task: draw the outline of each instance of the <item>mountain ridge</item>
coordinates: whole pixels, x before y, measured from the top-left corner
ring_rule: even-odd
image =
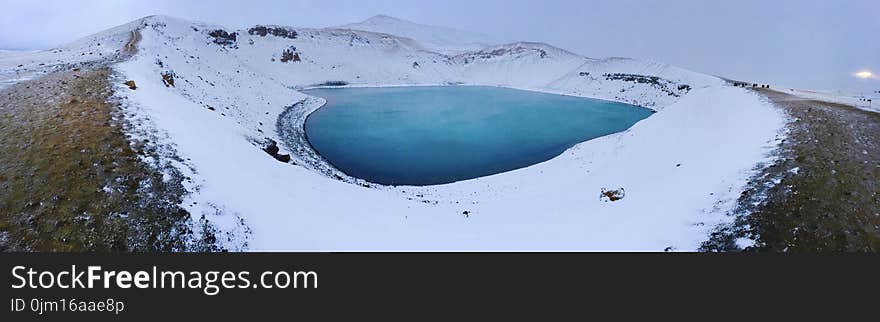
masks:
[[[453,53],[458,51],[479,49],[499,42],[484,34],[445,27],[422,24],[382,14],[379,14],[360,22],[342,25],[338,28],[376,32],[410,38],[422,43],[432,50]]]

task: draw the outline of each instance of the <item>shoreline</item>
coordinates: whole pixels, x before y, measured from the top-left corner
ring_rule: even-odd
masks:
[[[306,132],[305,125],[311,115],[322,107],[326,105],[326,100],[322,98],[309,95],[303,100],[285,108],[283,112],[277,116],[276,131],[283,144],[299,162],[294,164],[303,166],[328,178],[365,187],[384,186],[379,184],[351,176],[336,168],[332,163],[321,155],[310,143]]]
[[[482,84],[459,82],[451,83],[437,83],[415,84],[381,84],[377,85],[371,84],[357,84],[339,85],[319,86],[321,85],[291,88],[305,95],[304,91],[319,89],[335,89],[358,88],[395,88],[418,87],[454,87],[458,86],[479,87],[491,87],[525,91],[543,94],[547,94],[578,98],[591,99],[630,105],[650,110],[656,113],[661,110],[642,104],[636,104],[621,99],[579,95],[574,94],[562,91],[556,91],[545,89],[527,87],[523,87],[495,84]]]

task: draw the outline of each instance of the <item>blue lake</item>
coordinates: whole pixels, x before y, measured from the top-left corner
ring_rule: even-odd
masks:
[[[337,168],[352,176],[387,185],[426,185],[447,183],[494,174],[528,166],[551,159],[577,143],[624,130],[652,114],[651,110],[633,105],[597,100],[493,87],[459,86],[433,87],[309,89],[308,94],[327,99],[327,104],[310,115],[305,124],[306,135],[313,148]]]

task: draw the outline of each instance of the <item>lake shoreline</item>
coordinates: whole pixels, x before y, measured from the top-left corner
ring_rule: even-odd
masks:
[[[561,94],[533,89],[527,90],[502,86],[458,84],[424,85],[412,85],[362,86],[355,85],[333,86],[317,86],[306,89],[298,89],[301,93],[308,95],[306,99],[288,107],[277,118],[276,130],[284,143],[300,163],[305,163],[306,167],[327,177],[362,186],[371,186],[392,188],[405,186],[424,187],[436,186],[477,179],[532,166],[536,164],[548,161],[562,154],[567,150],[578,144],[618,132],[618,130],[602,134],[568,144],[564,144],[568,147],[554,154],[554,156],[535,163],[530,163],[523,166],[510,166],[498,171],[491,171],[484,175],[478,175],[467,178],[441,182],[420,184],[416,183],[396,184],[383,183],[379,180],[371,180],[350,174],[335,164],[326,156],[319,152],[310,138],[306,128],[308,123],[319,110],[328,106],[327,99],[309,92],[316,90],[373,89],[392,89],[407,88],[418,89],[479,88],[518,91],[563,98],[573,98],[594,101],[600,104],[613,104],[643,110],[650,113],[645,118],[652,116],[656,111],[646,107],[628,103],[598,98]],[[635,122],[641,122],[642,118]],[[547,113],[542,110],[541,114]]]

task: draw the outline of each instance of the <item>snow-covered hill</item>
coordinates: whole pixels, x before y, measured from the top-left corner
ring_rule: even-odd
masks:
[[[420,24],[384,15],[377,15],[362,22],[344,25],[339,28],[375,32],[413,39],[426,48],[438,52],[449,53],[478,50],[498,42],[486,35],[454,29]]]
[[[36,77],[58,70],[81,65],[92,65],[96,63],[115,59],[127,52],[126,45],[132,38],[133,33],[140,25],[142,21],[138,20],[86,37],[60,47],[41,51],[0,51],[0,89],[11,83]]]
[[[183,162],[180,169],[193,179],[186,207],[193,215],[238,214],[253,231],[252,248],[265,250],[454,249],[551,249],[637,250],[694,249],[736,198],[751,170],[764,156],[780,128],[783,120],[768,104],[745,90],[725,85],[722,79],[659,63],[619,58],[591,59],[546,44],[523,42],[467,48],[455,46],[473,42],[467,36],[381,17],[356,25],[319,29],[276,26],[256,26],[241,30],[154,15],[80,42],[62,55],[44,52],[26,58],[30,65],[68,59],[101,46],[114,47],[98,53],[115,53],[135,33],[139,39],[135,56],[115,65],[118,75],[116,92],[139,131],[158,132],[161,143],[172,145]],[[625,132],[582,143],[550,161],[506,173],[441,186],[421,187],[367,187],[338,180],[301,145],[282,145],[282,153],[294,153],[291,164],[279,162],[260,149],[266,139],[283,142],[276,126],[285,111],[299,121],[323,103],[297,91],[307,87],[344,84],[350,86],[438,85],[453,84],[499,86],[633,103],[659,111]],[[614,203],[599,201],[601,188],[626,188],[626,199]],[[11,60],[0,61],[0,72],[8,73]],[[139,88],[130,91],[122,82],[135,80]],[[237,225],[230,215],[228,228]]]

